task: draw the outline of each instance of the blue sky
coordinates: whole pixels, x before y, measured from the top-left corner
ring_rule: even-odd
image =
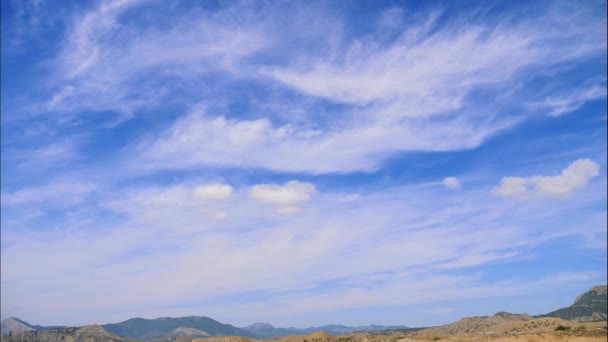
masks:
[[[327,324],[402,324],[412,326],[443,324],[467,315],[493,314],[501,310],[539,314],[570,304],[578,294],[606,281],[606,135],[606,1],[473,2],[354,1],[174,1],[135,0],[67,2],[34,0],[2,2],[2,174],[1,317],[15,316],[36,324],[82,324],[116,322],[133,317],[204,315],[239,326],[261,321],[299,327]]]

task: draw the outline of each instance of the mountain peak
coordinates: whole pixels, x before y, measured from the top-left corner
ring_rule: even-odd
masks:
[[[261,322],[257,322],[248,326],[247,325],[247,329],[255,329],[253,330],[262,329],[274,329],[274,326],[270,325],[272,324]]]
[[[606,295],[608,292],[608,286],[604,285],[596,285],[591,288],[590,292],[594,292],[598,294],[599,295]]]
[[[10,317],[1,321],[0,328],[1,334],[15,333],[28,331],[35,330],[31,325],[20,319],[15,317]]]

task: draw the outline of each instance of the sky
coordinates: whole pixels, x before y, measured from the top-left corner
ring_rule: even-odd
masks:
[[[183,1],[127,0],[88,1],[2,0],[1,100],[1,314],[41,325],[77,325],[120,322],[129,318],[202,315],[240,327],[263,321],[278,326],[393,324],[420,326],[444,324],[465,316],[490,315],[502,310],[539,315],[571,304],[578,294],[607,281],[607,78],[606,1]]]

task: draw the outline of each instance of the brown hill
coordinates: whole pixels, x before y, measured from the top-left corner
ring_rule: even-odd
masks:
[[[472,334],[484,332],[490,327],[515,321],[529,321],[533,318],[526,314],[512,314],[505,312],[500,312],[492,316],[483,316],[467,317],[450,324],[438,327],[424,329],[417,332],[416,335],[422,337],[439,337],[457,334]]]
[[[485,317],[473,317],[469,319],[464,319],[459,321],[446,326],[425,329],[416,332],[415,336],[419,338],[440,338],[444,339],[449,337],[467,339],[470,337],[479,336],[488,338],[502,336],[534,335],[545,334],[554,334],[558,326],[566,327],[567,331],[588,332],[600,332],[605,335],[607,322],[595,322],[581,323],[550,317],[531,319],[515,319],[495,324],[491,324],[499,321],[487,316]],[[457,322],[461,324],[455,326]]]
[[[271,340],[278,342],[318,342],[329,341],[335,339],[334,336],[325,331],[320,330],[306,335],[291,335],[284,337]]]
[[[129,341],[106,330],[102,327],[98,325],[90,325],[78,328],[69,327],[47,330],[39,330],[20,332],[1,337],[3,342],[100,342],[104,341],[117,342],[126,342]]]

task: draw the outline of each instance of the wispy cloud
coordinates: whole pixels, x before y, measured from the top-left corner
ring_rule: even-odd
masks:
[[[23,188],[12,192],[2,191],[2,200],[3,206],[9,206],[21,204],[28,204],[36,202],[40,203],[51,200],[60,200],[59,202],[67,203],[80,200],[85,195],[95,189],[95,185],[84,183],[74,183],[65,181],[34,187]]]
[[[558,96],[551,96],[538,103],[533,103],[529,104],[534,108],[546,108],[550,110],[548,115],[556,117],[570,113],[581,108],[587,101],[602,99],[606,97],[608,91],[605,85],[596,84],[585,88],[577,89],[567,94],[561,94]]]
[[[46,110],[74,112],[80,110],[99,112],[109,110],[131,116],[137,109],[156,105],[170,92],[163,84],[170,79],[177,86],[178,82],[184,82],[203,73],[222,70],[229,72],[240,59],[251,55],[267,44],[267,39],[253,27],[242,28],[222,19],[233,14],[221,12],[214,14],[195,12],[179,21],[167,29],[144,29],[124,22],[124,13],[134,9],[153,5],[154,1],[140,0],[102,2],[96,9],[75,17],[73,24],[54,63],[56,78],[49,83],[56,87],[51,99],[42,107]],[[167,10],[174,10],[170,5]],[[159,21],[164,20],[161,15]]]
[[[153,168],[194,168],[215,165],[243,167],[248,166],[285,171],[302,171],[314,173],[366,171],[376,170],[385,158],[398,151],[450,151],[475,148],[487,139],[535,114],[524,107],[513,108],[513,103],[524,102],[534,94],[525,84],[530,72],[542,73],[545,69],[605,52],[605,44],[598,44],[604,36],[597,29],[597,20],[585,24],[585,14],[580,13],[559,24],[574,27],[565,37],[553,29],[552,20],[563,20],[553,16],[532,25],[528,18],[513,22],[486,23],[482,21],[456,28],[449,24],[438,24],[438,12],[431,12],[424,20],[402,30],[397,39],[379,44],[374,34],[359,40],[350,41],[345,38],[331,50],[330,56],[321,56],[299,59],[297,65],[263,67],[262,73],[303,94],[345,105],[340,121],[326,120],[322,126],[314,125],[314,114],[304,120],[279,124],[271,117],[248,119],[230,118],[198,109],[183,117],[159,136],[143,143],[146,148],[141,152],[147,165]],[[492,94],[492,104],[472,95],[481,89]],[[593,98],[578,95],[576,102],[580,105]],[[565,40],[577,47],[567,52],[563,51]],[[511,108],[520,115],[505,113],[505,108]],[[204,144],[210,140],[218,144]]]
[[[230,198],[222,201],[198,201],[191,195],[198,185],[180,185],[163,188],[131,190],[104,200],[105,208],[125,216],[126,221],[74,233],[69,237],[47,233],[37,236],[8,235],[16,244],[3,250],[3,261],[2,280],[7,283],[37,284],[39,279],[46,279],[45,286],[58,292],[51,298],[42,293],[23,297],[14,292],[3,292],[3,302],[12,305],[36,301],[40,316],[51,306],[62,317],[68,317],[67,309],[76,312],[83,307],[96,307],[100,312],[141,308],[143,314],[159,311],[145,303],[153,295],[157,306],[191,302],[205,302],[213,298],[251,292],[275,293],[271,302],[290,307],[289,312],[321,311],[370,305],[395,305],[395,293],[420,294],[403,297],[399,304],[437,301],[438,297],[421,295],[441,286],[444,299],[471,296],[495,295],[491,285],[482,285],[482,279],[467,270],[501,261],[517,260],[537,246],[561,236],[581,236],[586,230],[579,225],[553,225],[551,232],[544,229],[556,210],[574,218],[581,216],[579,208],[599,200],[595,191],[560,204],[505,205],[501,200],[493,200],[489,191],[467,190],[467,195],[455,194],[440,199],[434,196],[433,188],[404,188],[368,194],[346,203],[333,194],[317,193],[305,208],[306,215],[291,216],[277,215],[250,196],[248,187],[236,188]],[[285,187],[275,186],[264,197],[281,198],[280,205],[290,205],[308,198],[309,185],[288,182]],[[207,208],[225,210],[229,214],[220,222],[203,211]],[[119,289],[125,294],[109,301],[105,295]],[[65,296],[79,299],[57,307],[57,301],[65,300]],[[255,309],[259,303],[239,305],[245,311]],[[203,309],[225,312],[212,305],[200,304]],[[325,282],[336,283],[329,290],[321,290]],[[453,275],[452,271],[467,272],[465,277]],[[524,290],[524,285],[512,289],[514,294]],[[82,277],[83,273],[94,272],[96,277]],[[78,257],[85,249],[89,257]],[[290,190],[290,184],[301,185]],[[104,232],[100,239],[97,228]],[[204,273],[191,271],[204,268]],[[274,308],[271,312],[287,312]],[[419,284],[416,291],[410,284]],[[146,258],[125,257],[139,255]]]
[[[204,314],[232,323],[294,318],[301,314],[427,303],[447,314],[452,305],[439,301],[523,295],[566,284],[585,285],[605,278],[603,250],[606,236],[606,187],[605,130],[598,130],[596,114],[586,111],[589,100],[605,104],[605,79],[606,31],[605,4],[548,2],[480,9],[439,9],[424,3],[419,10],[373,4],[363,20],[355,3],[174,3],[149,0],[116,0],[65,7],[65,19],[46,35],[31,33],[53,45],[52,50],[23,46],[28,59],[8,59],[16,68],[3,83],[2,200],[2,312],[44,324],[100,323],[129,317]],[[543,250],[556,244],[579,263],[551,264]],[[531,275],[520,264],[553,266]],[[35,7],[33,16],[54,8],[47,3]],[[500,197],[530,199],[524,202]]]

